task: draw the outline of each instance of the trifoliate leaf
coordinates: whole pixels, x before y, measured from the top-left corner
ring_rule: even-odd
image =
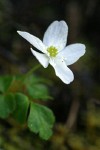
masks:
[[[46,86],[42,84],[36,84],[32,85],[27,85],[27,88],[26,86],[28,94],[34,99],[39,99],[46,100],[51,98],[49,95],[48,90]]]
[[[45,100],[52,99],[51,95],[50,97],[49,95],[49,91],[47,87],[44,83],[47,82],[45,83],[50,82],[45,79],[31,75],[31,77],[30,75],[27,79],[26,78],[24,82],[26,89],[26,93],[27,91],[28,95],[34,99]]]
[[[9,94],[5,95],[0,95],[0,117],[3,118],[7,118],[11,112],[12,113],[14,111],[16,103],[15,104],[15,100],[13,94]]]
[[[52,111],[48,108],[44,106],[37,104],[31,102],[30,111],[28,119],[28,126],[31,131],[35,133],[39,133],[39,134],[41,138],[46,140],[50,138],[52,134],[52,129],[54,122],[55,119]]]
[[[0,92],[5,92],[10,86],[14,80],[16,78],[13,76],[0,76]]]
[[[22,124],[26,122],[28,111],[29,105],[29,101],[27,96],[21,93],[17,93],[15,94],[16,108],[14,112],[13,111],[13,116],[15,119],[16,120],[20,123],[22,123]]]

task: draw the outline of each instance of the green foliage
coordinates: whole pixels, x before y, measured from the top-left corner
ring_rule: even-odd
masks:
[[[42,79],[43,78],[38,78],[35,76],[30,76],[30,77],[26,79],[24,83],[25,83],[26,87],[26,91],[30,97],[32,97],[34,99],[46,100],[51,99],[51,96],[50,98],[48,90],[45,84],[42,83],[45,81],[47,81]]]
[[[14,112],[13,111],[13,116],[15,119],[16,120],[20,123],[22,124],[26,122],[27,117],[28,113],[29,103],[28,97],[21,93],[16,93],[15,96],[16,108]]]
[[[51,129],[53,125],[54,121],[54,117],[52,111],[44,106],[38,105],[40,104],[31,103],[30,112],[28,120],[28,125],[31,131],[36,132],[34,133],[39,133],[40,137],[46,140],[52,135],[52,131]]]
[[[11,117],[19,123],[22,124],[28,124],[29,129],[33,132],[35,133],[39,133],[40,137],[46,140],[52,135],[52,128],[54,121],[54,117],[52,111],[45,106],[40,105],[33,102],[35,100],[36,103],[36,100],[48,100],[48,98],[50,98],[48,90],[46,85],[44,85],[43,80],[36,78],[38,77],[33,76],[27,77],[29,78],[25,78],[22,76],[1,76],[0,79],[0,93],[1,91],[0,98],[0,117],[4,119]]]
[[[0,117],[2,118],[6,118],[10,115],[9,114],[13,112],[15,108],[15,103],[16,105],[15,100],[13,94],[10,93],[6,95],[0,95]]]
[[[0,92],[6,92],[7,90],[10,86],[14,80],[16,78],[13,76],[0,76]]]

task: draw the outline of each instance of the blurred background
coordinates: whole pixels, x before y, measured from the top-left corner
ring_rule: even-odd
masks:
[[[100,108],[100,44],[100,0],[34,0],[0,0],[0,75],[7,74],[23,74],[29,70],[39,62],[36,59],[32,54],[30,50],[30,44],[16,33],[17,30],[26,31],[42,39],[45,31],[51,22],[58,20],[64,20],[67,22],[69,29],[68,40],[68,44],[77,43],[82,43],[86,45],[86,53],[79,61],[69,67],[73,71],[75,76],[75,80],[69,85],[65,85],[60,79],[56,77],[53,69],[50,65],[46,70],[42,67],[38,70],[36,72],[37,75],[50,80],[49,88],[50,94],[54,99],[53,101],[49,101],[46,105],[52,109],[55,115],[56,119],[54,130],[54,134],[48,142],[42,140],[37,136],[32,133],[26,129],[13,126],[7,121],[2,119],[0,121],[0,150],[66,150],[100,150]]]

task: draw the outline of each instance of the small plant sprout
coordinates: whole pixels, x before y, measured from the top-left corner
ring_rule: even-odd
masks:
[[[70,65],[76,62],[79,58],[85,54],[85,45],[80,43],[73,44],[66,46],[67,40],[68,31],[68,27],[65,21],[54,21],[47,29],[45,33],[43,38],[43,42],[38,38],[33,35],[30,34],[26,32],[18,31],[17,32],[24,38],[29,42],[36,48],[40,51],[40,53],[36,51],[31,48],[31,50],[33,54],[38,60],[44,68],[47,68],[49,63],[52,65],[55,71],[56,76],[57,76],[66,84],[68,84],[73,81],[74,77],[73,72],[67,67]]]

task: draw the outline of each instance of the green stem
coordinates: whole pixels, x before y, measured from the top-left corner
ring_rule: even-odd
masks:
[[[41,64],[37,65],[30,70],[24,75],[24,80],[26,78],[39,68],[41,65],[39,65]]]

